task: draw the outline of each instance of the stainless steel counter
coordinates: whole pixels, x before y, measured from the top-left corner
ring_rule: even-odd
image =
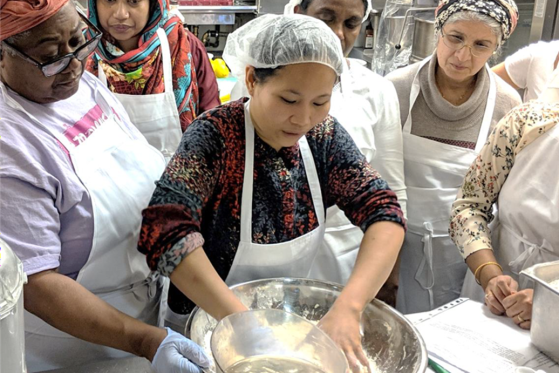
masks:
[[[79,366],[75,366],[67,368],[47,371],[49,373],[127,373],[125,372],[134,373],[153,373],[150,362],[146,359],[138,357],[131,357],[133,358],[128,358],[104,361],[100,362],[87,364]],[[46,371],[42,373],[47,373]]]

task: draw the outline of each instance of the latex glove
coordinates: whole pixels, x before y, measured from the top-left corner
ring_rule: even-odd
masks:
[[[511,277],[507,275],[501,275],[492,278],[487,284],[485,290],[485,302],[491,312],[497,315],[501,315],[505,313],[506,308],[503,304],[504,299],[518,290],[518,283]]]
[[[504,299],[502,304],[506,309],[506,313],[508,317],[512,318],[517,325],[524,329],[529,330],[531,325],[533,298],[533,289],[526,289],[514,293]]]
[[[152,368],[156,373],[202,373],[200,367],[205,368],[209,368],[210,362],[202,348],[182,335],[173,331],[166,327],[167,332],[167,336],[160,345],[153,359]]]
[[[345,354],[351,371],[355,373],[364,371],[371,372],[371,368],[368,360],[362,348],[362,338],[360,326],[360,320],[361,316],[360,312],[355,312],[335,304],[328,313],[322,318],[318,324],[319,327],[330,336],[333,341],[337,343]]]

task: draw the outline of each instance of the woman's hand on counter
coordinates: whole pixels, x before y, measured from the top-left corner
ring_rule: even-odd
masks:
[[[362,348],[360,325],[361,311],[356,309],[352,309],[339,304],[335,304],[319,323],[318,326],[331,337],[333,341],[337,343],[345,354],[350,368],[353,373],[361,372],[364,366],[367,372],[372,372],[367,358]]]
[[[491,312],[497,315],[501,315],[506,312],[506,308],[503,303],[506,298],[518,290],[518,283],[510,276],[501,274],[490,279],[485,286],[485,302]]]
[[[195,343],[180,334],[175,332],[166,327],[167,335],[159,346],[152,362],[152,367],[156,373],[201,373],[201,368],[209,368],[210,362],[202,348]]]
[[[506,313],[508,317],[512,318],[517,325],[524,329],[529,330],[531,325],[533,298],[533,289],[526,289],[514,293],[504,299],[503,305],[506,309]]]

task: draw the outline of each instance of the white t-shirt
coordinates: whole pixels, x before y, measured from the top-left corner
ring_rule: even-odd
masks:
[[[538,98],[540,94],[544,91],[554,69],[554,63],[559,52],[559,41],[543,42],[544,41],[532,44],[520,50],[505,60],[505,68],[512,81],[519,87],[525,90],[523,98],[524,102]]]

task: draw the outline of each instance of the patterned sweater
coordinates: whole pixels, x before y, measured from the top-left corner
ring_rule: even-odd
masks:
[[[232,265],[240,239],[240,214],[245,152],[244,99],[207,111],[189,126],[176,153],[159,181],[149,206],[143,213],[143,222],[138,249],[147,255],[148,265],[167,277],[190,251],[202,246],[219,275],[225,280]],[[367,162],[343,127],[333,117],[329,116],[306,135],[317,169],[325,208],[336,205],[342,209],[351,222],[365,231],[371,224],[381,221],[390,221],[404,225],[404,219],[395,194]],[[288,241],[319,227],[298,145],[277,151],[255,135],[255,145],[252,238],[254,243],[268,244]],[[174,289],[170,294],[169,304],[176,313],[187,313],[194,306]]]
[[[492,248],[491,241],[491,232],[487,225],[493,218],[491,211],[493,204],[497,202],[501,190],[514,165],[517,155],[530,144],[553,127],[559,122],[559,105],[553,105],[535,101],[531,101],[514,109],[500,122],[490,136],[487,142],[465,176],[464,182],[452,209],[451,223],[449,233],[464,258],[479,250]]]

